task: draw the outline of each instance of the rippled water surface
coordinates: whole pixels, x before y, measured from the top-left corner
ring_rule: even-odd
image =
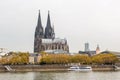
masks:
[[[69,72],[21,72],[23,73],[19,72],[14,72],[12,73],[8,72],[4,72],[0,73],[0,80],[120,80],[120,71],[115,71],[117,72],[112,71],[111,73],[111,71],[107,72],[77,72],[71,71]]]

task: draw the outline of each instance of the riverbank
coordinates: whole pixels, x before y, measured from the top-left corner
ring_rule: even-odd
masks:
[[[8,66],[12,69],[17,72],[19,71],[20,72],[24,72],[37,71],[68,71],[68,68],[71,66],[65,65],[7,65]],[[92,65],[92,70],[95,71],[114,71],[115,69],[116,68],[112,65]],[[8,71],[5,67],[6,65],[0,65],[0,72],[7,72]]]

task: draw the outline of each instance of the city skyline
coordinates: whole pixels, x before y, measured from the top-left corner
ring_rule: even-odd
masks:
[[[35,0],[37,1],[31,0],[25,0],[27,1],[22,0],[18,1],[14,0],[9,1],[5,0],[1,0],[0,3],[0,18],[0,34],[1,38],[0,40],[1,48],[6,48],[12,51],[26,51],[33,52],[34,38],[34,36],[35,28],[37,24],[38,11],[40,8],[42,22],[43,27],[45,28],[47,20],[47,14],[48,10],[50,10],[52,25],[54,25],[55,30],[56,34],[56,37],[65,38],[67,39],[69,47],[70,47],[70,52],[77,52],[80,50],[84,50],[84,43],[88,42],[90,45],[90,49],[92,50],[96,49],[97,44],[99,44],[101,50],[106,50],[106,49],[114,51],[120,51],[119,47],[120,43],[120,30],[119,32],[120,26],[120,10],[119,12],[120,5],[118,4],[120,1],[104,0],[90,0],[92,1],[86,0],[65,0],[67,1],[61,0],[43,0],[45,1],[39,0]]]

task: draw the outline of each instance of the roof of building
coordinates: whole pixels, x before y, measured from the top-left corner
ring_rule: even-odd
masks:
[[[42,39],[42,43],[48,43],[46,44],[53,43],[58,43],[65,44],[66,43],[66,39],[54,38],[56,39]]]
[[[63,50],[57,49],[53,50],[47,50],[43,52],[52,53],[56,53],[54,54],[62,53],[66,53],[68,52]]]
[[[120,52],[112,51],[104,51],[100,53],[103,53],[101,54],[107,53],[111,53],[116,55],[120,55]]]
[[[89,54],[87,55],[92,56],[96,54],[96,51],[79,51],[80,54]]]

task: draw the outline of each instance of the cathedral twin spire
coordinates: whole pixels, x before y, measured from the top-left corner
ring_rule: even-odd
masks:
[[[40,11],[39,9],[38,20],[37,26],[42,27],[41,18]]]
[[[38,20],[35,32],[35,37],[38,37],[39,39],[39,37],[43,38],[44,36],[44,32],[41,21],[40,10],[39,11]]]
[[[69,48],[67,44],[67,41],[63,39],[58,39],[57,38],[58,42],[56,42],[54,30],[54,26],[53,25],[51,26],[50,14],[49,10],[48,12],[47,23],[45,29],[43,28],[41,18],[40,12],[39,10],[38,19],[38,20],[35,32],[34,43],[34,52],[36,53],[40,53],[41,51],[52,50],[62,50],[66,52],[66,51],[69,52]]]
[[[48,10],[48,14],[47,23],[46,27],[51,27],[50,15],[50,12]]]
[[[50,18],[50,12],[48,10],[48,15],[47,22],[45,30],[45,34],[44,31],[44,30],[42,26],[41,18],[40,13],[40,9],[39,11],[38,20],[36,29],[35,33],[35,37],[39,36],[37,37],[41,38],[52,39],[56,36],[53,35],[55,35],[54,30],[54,28],[52,28]]]

